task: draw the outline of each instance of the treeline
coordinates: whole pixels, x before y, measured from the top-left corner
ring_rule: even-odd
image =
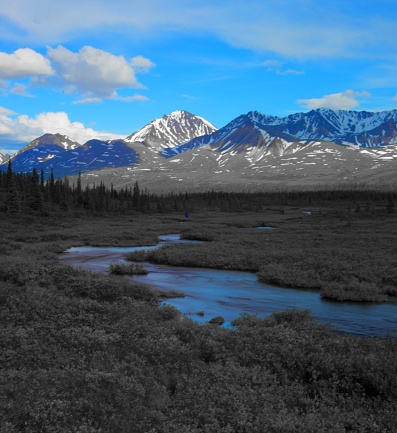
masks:
[[[47,180],[42,169],[39,175],[36,169],[28,173],[14,173],[10,160],[7,171],[0,171],[0,212],[15,213],[33,212],[37,213],[58,211],[65,212],[76,210],[93,214],[106,212],[127,213],[132,211],[145,212],[187,212],[202,209],[213,209],[226,212],[247,211],[261,211],[265,206],[308,205],[314,204],[318,206],[331,202],[350,202],[345,206],[348,212],[373,212],[380,208],[390,213],[394,211],[394,203],[397,198],[397,192],[386,188],[372,188],[359,186],[325,188],[316,190],[289,190],[254,192],[232,192],[214,191],[187,193],[171,193],[160,195],[150,193],[147,189],[142,190],[136,181],[133,186],[118,189],[106,187],[102,181],[96,185],[82,187],[81,175],[79,174],[76,185],[71,183],[67,177],[55,179],[53,170]]]

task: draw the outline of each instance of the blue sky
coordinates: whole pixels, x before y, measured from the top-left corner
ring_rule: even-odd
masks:
[[[279,116],[321,107],[370,111],[397,109],[397,3],[393,0],[202,0],[112,0],[69,0],[63,4],[49,0],[0,0],[0,153],[12,153],[33,139],[45,133],[63,133],[81,143],[93,138],[110,139],[129,135],[154,119],[175,110],[184,109],[205,118],[220,128],[236,117],[252,110]]]

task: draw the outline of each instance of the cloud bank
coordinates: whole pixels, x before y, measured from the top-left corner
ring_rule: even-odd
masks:
[[[82,122],[71,122],[66,112],[47,112],[38,114],[36,117],[30,117],[26,115],[18,115],[11,110],[0,106],[0,141],[15,142],[15,148],[11,146],[7,149],[0,149],[0,153],[6,153],[11,154],[20,149],[20,143],[26,144],[34,139],[46,133],[58,133],[66,135],[78,143],[82,144],[91,139],[109,140],[113,139],[124,138],[124,136],[103,131],[97,131],[84,125]]]
[[[148,73],[155,65],[152,61],[142,56],[136,56],[129,61],[122,56],[116,56],[111,53],[86,45],[77,52],[73,52],[62,46],[54,48],[47,47],[47,57],[29,48],[20,49],[11,54],[0,52],[0,78],[4,81],[12,81],[29,78],[31,86],[48,86],[59,87],[69,94],[80,98],[81,103],[96,103],[104,99],[119,99],[125,101],[148,100],[144,96],[136,95],[128,96],[123,98],[119,97],[117,91],[121,89],[145,89],[144,85],[140,83],[136,77],[136,73]],[[10,91],[10,93],[31,97],[25,84],[17,83]]]
[[[0,52],[0,78],[5,79],[21,79],[35,75],[52,75],[54,72],[51,67],[49,60],[40,54],[29,48],[21,48],[10,54]]]
[[[166,34],[185,32],[193,34],[211,34],[236,47],[254,50],[267,51],[294,58],[333,57],[356,57],[367,58],[371,56],[393,59],[397,42],[389,35],[396,34],[397,24],[394,18],[396,7],[391,0],[381,0],[375,3],[369,0],[362,0],[358,15],[355,2],[304,0],[292,2],[288,0],[236,0],[232,2],[224,0],[203,0],[197,3],[190,0],[146,0],[142,2],[138,0],[95,0],[59,2],[49,2],[45,0],[20,0],[7,3],[7,7],[0,11],[0,28],[3,38],[21,43],[58,44],[83,35],[95,35],[110,29],[116,29],[124,35],[136,35],[154,40]],[[388,17],[377,18],[380,9],[388,10]]]
[[[108,98],[116,97],[117,89],[124,88],[144,88],[144,86],[138,82],[133,67],[126,60],[123,56],[117,56],[99,49],[88,46],[83,47],[77,54],[59,45],[56,49],[48,48],[48,56],[60,82],[60,86],[67,89],[71,93],[75,92],[87,95],[94,95],[99,97]],[[146,63],[148,69],[151,65],[151,61],[142,57],[140,64]]]

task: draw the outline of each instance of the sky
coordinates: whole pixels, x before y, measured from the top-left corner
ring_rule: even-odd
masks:
[[[82,144],[93,138],[105,140],[125,137],[155,119],[176,110],[186,110],[204,118],[219,128],[240,115],[253,110],[281,117],[318,108],[376,111],[397,109],[397,2],[393,0],[175,0],[69,0],[65,2],[50,0],[0,0],[0,153],[12,154],[35,138],[47,133],[62,133]]]

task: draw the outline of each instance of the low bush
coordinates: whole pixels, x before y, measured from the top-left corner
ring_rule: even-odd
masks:
[[[137,251],[133,251],[125,254],[124,255],[125,260],[129,261],[142,262],[147,260],[147,251],[141,250]]]
[[[128,263],[128,264],[119,262],[121,263],[113,263],[109,265],[109,273],[119,275],[139,275],[137,274],[144,275],[149,273],[149,272],[143,265],[142,263]]]
[[[73,268],[70,266],[55,266],[49,269],[49,273],[52,277],[57,288],[62,291],[65,295],[73,297],[85,297],[101,301],[114,302],[119,300],[123,297],[128,297],[134,299],[155,302],[158,298],[156,292],[146,285],[124,280],[114,279],[96,273]]]
[[[387,302],[387,295],[381,293],[379,288],[376,284],[367,282],[361,282],[356,279],[352,279],[348,282],[332,282],[324,284],[320,293],[323,298],[338,301],[370,302]]]

